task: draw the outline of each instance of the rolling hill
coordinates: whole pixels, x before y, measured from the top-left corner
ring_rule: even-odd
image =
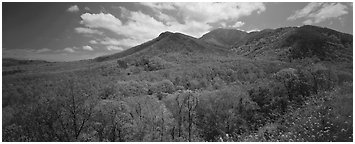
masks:
[[[6,67],[13,66],[22,65],[37,64],[45,63],[49,63],[49,62],[41,60],[21,60],[10,58],[3,58],[2,61],[3,66]]]

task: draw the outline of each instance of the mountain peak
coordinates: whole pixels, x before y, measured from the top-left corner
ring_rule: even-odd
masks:
[[[218,47],[210,45],[204,41],[188,35],[176,32],[175,33],[167,31],[161,33],[158,37],[142,44],[136,46],[121,52],[106,56],[103,56],[95,58],[96,61],[104,61],[109,60],[126,57],[127,58],[131,57],[148,56],[152,56],[160,54],[165,54],[173,52],[178,53],[194,52],[199,53],[226,53],[227,51]]]
[[[163,33],[159,34],[159,37],[164,37],[168,36],[172,34],[175,34],[169,31],[164,31],[166,32],[161,32]]]
[[[246,32],[235,29],[221,28],[217,28],[203,35],[200,39],[206,41],[206,42],[211,44],[228,48],[230,47],[236,42],[240,40],[246,36],[247,34]]]

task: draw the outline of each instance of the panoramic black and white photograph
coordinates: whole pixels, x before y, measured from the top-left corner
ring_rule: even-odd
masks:
[[[8,142],[353,142],[353,2],[2,2],[2,142]]]

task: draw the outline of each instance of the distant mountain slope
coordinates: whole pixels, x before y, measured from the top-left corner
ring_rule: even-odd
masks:
[[[244,55],[250,57],[263,57],[281,59],[296,59],[308,57],[317,57],[321,60],[334,61],[352,61],[352,35],[338,32],[327,28],[316,27],[316,26],[305,25],[301,27],[294,27],[280,28],[273,30],[265,30],[258,32],[254,32],[249,34],[243,39],[238,42],[233,46],[233,50],[239,54]]]
[[[187,52],[210,53],[225,53],[229,52],[227,51],[222,48],[215,46],[209,44],[203,41],[190,36],[189,36],[179,33],[163,32],[165,33],[162,33],[156,38],[152,40],[137,46],[131,48],[124,51],[107,56],[103,56],[101,57],[95,58],[95,61],[104,61],[108,60],[121,58],[129,56],[131,57],[146,56],[155,56],[161,54],[175,52]]]
[[[212,31],[207,33],[203,35],[200,39],[205,41],[211,44],[228,48],[232,46],[237,42],[242,39],[247,35],[247,33],[239,30],[233,29],[224,29],[220,28],[218,29],[212,30]]]
[[[3,67],[13,66],[20,65],[36,64],[45,63],[49,63],[49,62],[42,60],[21,60],[10,58],[3,58],[2,61]]]
[[[267,29],[257,32],[246,33],[238,30],[228,29],[217,29],[207,33],[199,39],[179,33],[164,32],[156,38],[152,40],[121,52],[106,56],[99,57],[94,59],[96,61],[102,61],[126,57],[151,56],[155,56],[163,54],[176,52],[181,53],[186,53],[190,52],[215,54],[220,53],[230,53],[230,50],[240,55],[246,56],[251,58],[254,57],[283,60],[300,59],[307,57],[316,57],[323,61],[327,61],[348,62],[352,61],[352,35],[339,32],[327,28],[323,28],[315,26],[306,25],[301,27],[287,27],[275,29]]]

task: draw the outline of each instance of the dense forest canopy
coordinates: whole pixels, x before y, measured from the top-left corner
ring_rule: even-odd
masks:
[[[2,115],[2,141],[172,141],[299,141],[353,141],[352,54],[352,35],[344,34],[330,29],[311,26],[302,26],[260,31],[261,32],[244,33],[237,31],[222,30],[204,35],[208,38],[197,39],[183,34],[167,32],[152,40],[122,52],[90,60],[60,63],[53,63],[38,61],[27,62],[8,59],[3,62]],[[234,35],[235,41],[231,42],[230,35]]]

